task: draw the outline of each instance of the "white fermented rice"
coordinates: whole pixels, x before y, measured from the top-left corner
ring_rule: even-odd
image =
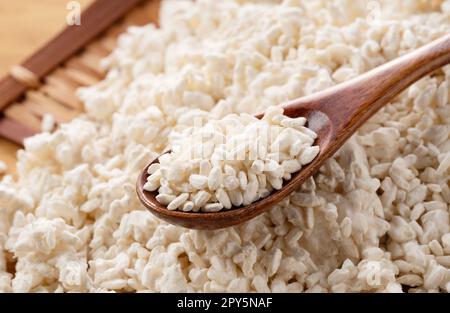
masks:
[[[261,120],[247,114],[229,115],[220,120],[213,120],[201,127],[186,128],[182,133],[172,133],[170,144],[172,151],[160,158],[159,165],[153,163],[148,170],[151,174],[143,188],[149,192],[157,191],[163,204],[167,202],[167,196],[176,196],[166,207],[170,210],[214,212],[220,207],[224,209],[246,205],[265,197],[275,190],[282,189],[283,179],[289,180],[293,174],[312,161],[319,152],[319,146],[312,146],[317,135],[305,127],[306,119],[302,117],[293,119],[285,116],[282,108],[274,106],[268,109]],[[208,197],[207,202],[201,201],[202,206],[197,206],[195,199],[201,191],[203,197]],[[241,185],[239,176],[251,184]],[[211,205],[219,202],[221,206]]]

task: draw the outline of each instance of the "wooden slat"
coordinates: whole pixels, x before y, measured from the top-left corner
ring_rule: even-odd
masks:
[[[90,86],[95,84],[99,82],[100,78],[93,75],[91,75],[85,71],[72,67],[74,66],[69,66],[65,68],[65,70],[66,74],[75,82],[81,86]]]
[[[46,82],[38,91],[28,91],[25,100],[21,103],[10,104],[18,99],[27,89],[9,76],[0,81],[0,135],[18,144],[22,144],[23,139],[40,131],[40,119],[47,113],[52,114],[58,123],[69,121],[82,111],[82,105],[75,95],[76,88],[95,84],[104,77],[105,72],[100,65],[101,59],[105,57],[114,49],[118,36],[122,33],[131,25],[141,25],[151,22],[158,22],[159,0],[129,0],[125,1],[113,0],[99,0],[82,13],[82,26],[69,27],[57,36],[48,44],[23,63],[25,67],[31,70],[41,78],[45,78]],[[106,20],[100,21],[101,16],[107,16],[107,19],[112,19],[111,15],[116,16],[115,21],[120,17],[119,10],[127,11],[135,7],[119,24],[102,26]],[[95,36],[92,32],[100,33],[99,28],[106,30],[106,34],[101,38],[88,44]],[[107,6],[107,12],[97,13],[92,11],[101,11],[101,5]],[[65,67],[56,67],[69,58]],[[84,46],[85,48],[79,55],[74,54]],[[139,2],[145,2],[146,6],[137,6]],[[116,7],[115,14],[111,13],[112,7]],[[94,22],[92,16],[98,16]],[[5,116],[1,116],[2,108]],[[75,48],[80,41],[84,41]],[[9,103],[10,107],[4,110]]]
[[[39,91],[28,91],[26,95],[28,100],[44,106],[48,103],[49,103],[53,106],[59,106],[64,107],[70,109],[70,107],[66,106],[63,104],[50,97],[43,93]],[[74,110],[78,112],[80,111]]]
[[[51,114],[54,118],[57,123],[63,123],[68,122],[78,115],[79,112],[69,109],[62,105],[55,105],[54,102],[37,103],[27,100],[22,103],[26,108],[35,114],[42,118],[46,114]]]
[[[109,28],[106,33],[106,37],[118,38],[119,36],[127,31],[127,29],[129,26],[123,23],[118,23],[120,24],[116,24]],[[136,10],[132,11],[133,12]],[[130,14],[132,14],[131,12]]]
[[[130,25],[135,25],[139,26],[147,24],[150,22],[152,22],[158,25],[159,19],[160,1],[149,1],[143,6],[138,9],[133,10],[125,16],[125,23],[123,24]]]
[[[95,41],[87,46],[86,49],[89,52],[97,54],[103,58],[109,55],[111,51],[103,45],[98,41]]]
[[[63,91],[52,85],[48,84],[45,84],[40,90],[50,97],[59,102],[67,106],[80,111],[82,110],[82,104],[73,93],[66,93]]]
[[[113,51],[116,46],[117,41],[115,37],[112,37],[108,36],[103,39],[99,41],[99,43],[101,46],[101,47],[105,49],[108,53],[109,54]]]
[[[82,24],[79,26],[71,26],[67,27],[59,34],[21,65],[36,74],[39,78],[43,77],[73,55],[102,32],[108,28],[111,24],[144,0],[97,0],[83,12],[81,18]],[[18,99],[25,91],[26,87],[14,80],[11,76],[6,76],[0,83],[0,110],[12,102]]]
[[[0,120],[0,136],[22,146],[24,138],[27,138],[37,133],[29,128],[11,119],[1,115]]]
[[[84,69],[86,71],[91,73],[91,74],[96,76],[101,79],[105,77],[105,71],[100,65],[102,58],[96,55],[86,52],[79,56],[71,59],[66,63],[69,66],[80,69]]]
[[[10,106],[4,111],[4,115],[17,122],[27,127],[31,130],[37,132],[41,131],[41,122],[39,118],[28,110],[25,106],[19,103],[15,103]]]
[[[67,85],[75,91],[76,89],[80,87],[80,85],[75,82],[67,75],[65,70],[61,67],[56,70],[50,75],[46,76],[46,80],[49,76],[52,76],[60,82]]]
[[[78,88],[86,85],[73,78],[72,75],[69,74],[67,70],[69,68],[75,69],[87,73],[87,75],[92,76],[95,80],[96,81],[102,79],[98,77],[98,75],[88,69],[82,64],[78,61],[78,62],[72,58],[70,61],[66,63],[64,67],[60,67],[54,74],[55,78],[57,78],[59,82],[64,83],[74,88],[73,93],[75,93]]]
[[[55,75],[51,74],[53,75],[47,75],[45,79],[46,85],[50,85],[60,89],[61,92],[73,94],[75,93],[78,86],[70,81],[64,77],[58,76],[57,74]]]

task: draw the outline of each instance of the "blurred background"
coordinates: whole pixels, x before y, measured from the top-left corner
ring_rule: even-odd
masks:
[[[21,63],[21,61],[31,54],[49,39],[67,25],[66,22],[66,17],[69,12],[66,7],[70,0],[0,0],[0,77],[6,75],[12,65]],[[10,173],[14,172],[15,154],[19,147],[0,138],[0,160],[5,161],[10,169]],[[82,9],[89,5],[94,0],[78,0]]]

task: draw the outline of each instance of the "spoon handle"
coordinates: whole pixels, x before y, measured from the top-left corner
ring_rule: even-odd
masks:
[[[370,71],[356,78],[319,93],[296,100],[284,105],[285,113],[290,116],[300,116],[311,110],[318,110],[327,115],[332,124],[334,137],[340,142],[344,141],[352,135],[361,125],[381,108],[406,88],[421,78],[445,65],[450,63],[450,33],[433,42]]]

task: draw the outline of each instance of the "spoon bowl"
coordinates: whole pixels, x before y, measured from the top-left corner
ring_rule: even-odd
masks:
[[[192,229],[211,230],[229,227],[245,222],[255,217],[269,209],[291,193],[318,169],[328,157],[326,148],[330,141],[331,135],[331,124],[329,118],[323,113],[319,111],[305,111],[303,115],[308,119],[308,128],[316,132],[318,136],[314,145],[319,145],[320,149],[319,155],[310,163],[306,165],[299,171],[293,174],[291,179],[283,182],[283,186],[280,190],[276,190],[268,196],[246,206],[234,207],[230,209],[212,213],[200,212],[197,213],[193,212],[171,211],[165,206],[158,202],[156,198],[158,191],[150,192],[143,189],[149,175],[147,172],[148,167],[155,163],[159,163],[159,157],[153,160],[141,173],[138,179],[136,188],[137,194],[140,200],[148,210],[158,217],[170,223]],[[262,113],[256,116],[262,118]]]
[[[156,200],[157,192],[149,192],[142,189],[148,178],[147,169],[151,164],[159,162],[157,158],[143,170],[138,179],[136,187],[138,197],[146,208],[156,216],[170,223],[192,229],[213,230],[233,226],[247,221],[267,211],[295,190],[307,179],[317,172],[326,160],[333,155],[360,126],[380,109],[402,91],[416,81],[450,62],[450,34],[439,39],[417,50],[385,64],[351,80],[321,92],[291,101],[282,105],[285,115],[291,117],[303,117],[307,118],[309,128],[318,134],[315,144],[319,146],[320,152],[312,162],[306,165],[289,180],[283,182],[283,187],[268,196],[248,205],[212,213],[195,212],[170,211]],[[259,114],[255,116],[261,118],[264,114]]]

